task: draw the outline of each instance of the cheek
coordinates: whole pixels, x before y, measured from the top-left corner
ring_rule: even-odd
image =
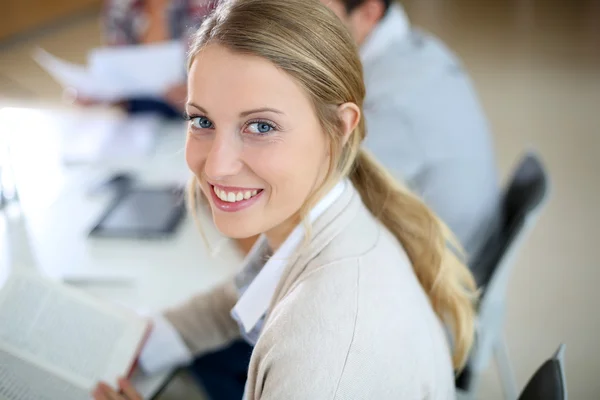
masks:
[[[185,151],[185,158],[189,169],[198,177],[202,174],[203,169],[206,158],[207,150],[206,145],[200,141],[192,137],[188,137],[186,142]]]
[[[321,132],[313,136],[298,132],[294,132],[281,142],[270,146],[262,151],[252,153],[251,157],[247,157],[247,164],[259,178],[269,185],[271,193],[271,202],[281,203],[279,206],[287,208],[293,204],[299,207],[310,193],[326,168],[327,168],[327,157]]]

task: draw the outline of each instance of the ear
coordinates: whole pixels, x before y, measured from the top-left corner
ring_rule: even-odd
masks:
[[[376,24],[380,21],[384,14],[385,8],[384,2],[380,0],[366,0],[361,7],[361,11],[365,20],[372,24]]]
[[[348,102],[338,106],[337,113],[342,126],[342,133],[343,137],[342,144],[345,145],[349,138],[351,134],[357,126],[360,121],[361,116],[361,112],[359,107],[354,103]]]

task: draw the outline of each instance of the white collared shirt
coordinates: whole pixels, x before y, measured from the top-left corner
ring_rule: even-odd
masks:
[[[282,274],[289,260],[304,238],[304,232],[303,225],[298,225],[261,269],[262,255],[259,251],[264,246],[266,238],[262,235],[255,244],[248,257],[245,268],[239,273],[236,280],[239,296],[239,300],[231,311],[231,315],[239,324],[241,333],[248,342],[255,344],[260,334],[263,320]],[[153,318],[153,329],[140,355],[139,364],[144,373],[151,374],[170,368],[191,363],[193,356],[175,329],[162,315],[158,315]],[[335,185],[309,212],[308,219],[310,225],[340,197],[348,183],[344,180]]]
[[[249,286],[242,291],[241,296],[231,312],[232,317],[237,321],[244,337],[252,344],[256,343],[262,327],[262,320],[268,310],[270,303],[282,274],[289,260],[304,238],[304,228],[300,224],[292,232],[252,280]],[[338,199],[345,189],[346,181],[341,181],[322,198],[309,213],[308,220],[311,224]],[[255,248],[261,246],[260,241],[255,244]],[[261,240],[266,240],[263,236]]]

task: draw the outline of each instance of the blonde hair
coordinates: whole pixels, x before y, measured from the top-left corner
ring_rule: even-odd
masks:
[[[337,107],[345,102],[353,102],[361,108],[365,94],[361,63],[352,37],[334,14],[317,0],[232,0],[223,2],[203,24],[193,39],[189,57],[189,66],[201,50],[209,44],[217,44],[239,53],[257,56],[268,60],[291,76],[303,87],[311,101],[324,131],[330,139],[331,154],[328,175],[321,187],[308,198],[300,211],[300,216],[304,218],[317,200],[339,180],[348,176],[371,212],[397,239],[405,249],[420,283],[427,294],[437,315],[451,330],[453,338],[453,365],[457,370],[463,366],[473,341],[474,333],[474,315],[475,285],[472,275],[448,245],[460,248],[450,231],[416,196],[402,186],[360,146],[365,136],[365,125],[363,117],[344,144]],[[197,185],[194,179],[189,192],[191,204],[198,204]]]

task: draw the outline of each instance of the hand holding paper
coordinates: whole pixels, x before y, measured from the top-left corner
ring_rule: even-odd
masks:
[[[74,88],[80,97],[99,101],[114,102],[126,99],[138,97],[151,97],[160,98],[169,88],[182,82],[185,76],[185,51],[184,44],[178,40],[159,44],[96,48],[88,56],[88,67],[71,63],[56,57],[42,49],[37,49],[33,55],[34,59],[58,82],[65,88]]]

